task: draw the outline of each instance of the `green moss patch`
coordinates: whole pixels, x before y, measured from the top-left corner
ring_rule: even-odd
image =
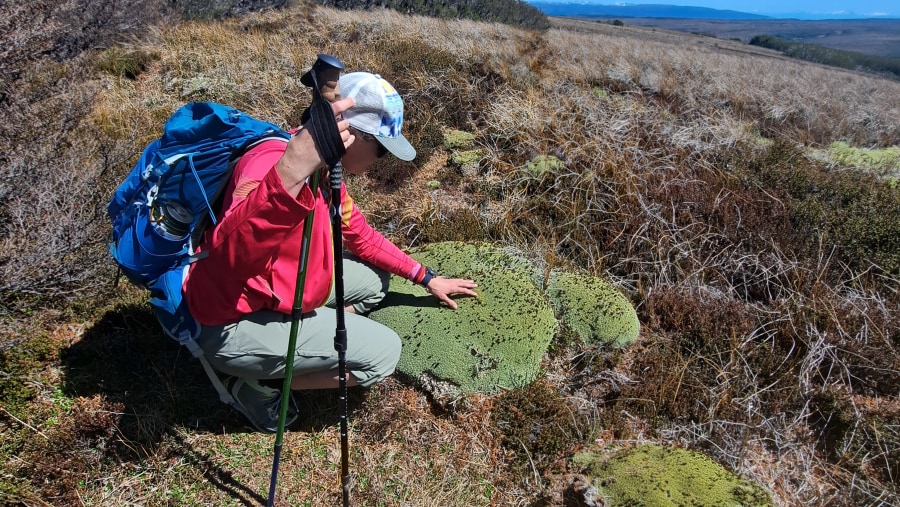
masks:
[[[608,344],[618,348],[632,344],[638,337],[640,325],[636,312],[626,297],[613,285],[597,277],[554,271],[550,277],[546,291],[561,321],[571,329],[587,344],[604,345]]]
[[[458,149],[467,150],[474,147],[474,143],[475,135],[468,132],[457,130],[449,130],[444,132],[444,147],[449,150],[454,150]]]
[[[900,170],[900,147],[896,146],[884,149],[864,149],[851,146],[843,142],[835,142],[830,147],[828,152],[831,159],[845,166],[865,168],[881,172],[890,172],[896,170]]]
[[[577,455],[573,461],[584,468],[609,507],[634,505],[653,506],[703,505],[713,506],[774,506],[770,496],[766,491],[732,473],[702,454],[688,450],[651,445],[646,445],[621,451],[605,461],[598,456],[588,453]]]
[[[380,307],[369,315],[372,319],[393,328],[403,340],[403,350],[398,366],[400,372],[417,379],[424,374],[458,385],[460,392],[494,393],[503,388],[513,388],[527,385],[536,377],[542,357],[559,327],[545,295],[533,284],[530,271],[521,260],[489,245],[476,245],[459,242],[444,242],[425,246],[410,253],[420,262],[432,267],[442,276],[474,279],[478,284],[478,298],[458,298],[458,311],[448,309],[422,287],[396,277],[392,278],[389,294]]]
[[[479,149],[472,149],[474,150],[458,151],[454,152],[450,157],[449,160],[452,165],[458,167],[462,167],[473,164],[478,165],[485,156],[484,151]]]
[[[539,179],[547,174],[556,174],[565,169],[565,165],[561,160],[554,156],[550,155],[541,155],[534,158],[522,166],[521,170],[533,178]]]
[[[469,177],[474,177],[479,174],[481,163],[486,157],[486,152],[481,149],[469,149],[471,150],[455,151],[449,156],[448,165],[456,170],[461,175]]]

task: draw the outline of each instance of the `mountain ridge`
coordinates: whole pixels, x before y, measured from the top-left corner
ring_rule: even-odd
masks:
[[[659,4],[608,5],[586,2],[557,2],[533,1],[528,3],[550,16],[577,17],[671,18],[706,19],[751,20],[772,19],[768,16],[731,10],[716,9],[700,7]]]
[[[585,0],[578,1],[564,0],[559,1],[549,0],[538,0],[526,2],[551,16],[572,17],[668,18],[675,19],[761,20],[825,20],[864,19],[900,19],[898,15],[882,15],[858,14],[852,11],[843,11],[828,13],[794,12],[760,14],[734,10],[664,4],[603,4]]]

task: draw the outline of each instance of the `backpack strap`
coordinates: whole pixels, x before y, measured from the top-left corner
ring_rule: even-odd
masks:
[[[215,217],[215,210],[221,209],[222,202],[227,184],[221,184],[210,200],[207,200],[207,206],[209,210],[209,214],[202,216],[199,220],[191,235],[191,248],[199,244],[207,229],[211,226],[217,225],[217,221]],[[223,181],[229,181],[233,174],[235,167],[243,155],[251,149],[265,142],[277,140],[288,143],[289,139],[281,135],[273,134],[253,141],[242,147],[229,163],[227,170],[223,176]],[[192,253],[187,261],[188,265],[208,256],[208,252],[201,252],[196,254]],[[204,195],[205,200],[208,197]]]
[[[199,360],[211,382],[218,393],[221,401],[226,404],[231,405],[235,405],[235,400],[225,387],[220,378],[205,356],[205,353],[195,340],[188,340],[181,343],[186,346],[193,356]]]

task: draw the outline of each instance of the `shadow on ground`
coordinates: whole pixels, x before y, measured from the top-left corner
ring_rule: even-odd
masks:
[[[122,407],[117,424],[117,447],[107,451],[109,458],[122,462],[152,459],[158,455],[177,455],[193,465],[209,483],[248,506],[265,503],[265,499],[236,480],[232,474],[218,466],[211,457],[195,449],[184,438],[184,431],[219,434],[255,432],[244,417],[222,403],[199,362],[183,347],[163,334],[149,308],[142,305],[131,305],[118,308],[105,314],[86,330],[81,340],[61,352],[60,359],[65,374],[64,393],[70,398],[102,396],[108,406]],[[316,432],[339,424],[339,405],[336,391],[311,391],[295,394],[302,416],[288,431]],[[351,413],[362,405],[366,393],[360,389],[351,389],[347,398]]]

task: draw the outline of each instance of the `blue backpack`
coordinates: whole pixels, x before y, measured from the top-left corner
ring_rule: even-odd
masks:
[[[276,126],[256,119],[228,106],[209,102],[192,102],[181,107],[166,121],[162,136],[149,144],[130,173],[116,190],[108,206],[108,213],[112,221],[112,239],[110,250],[120,269],[130,281],[150,290],[150,302],[165,333],[190,348],[195,357],[202,358],[202,352],[194,341],[200,331],[200,326],[191,316],[182,297],[182,286],[189,264],[197,259],[193,252],[207,227],[216,223],[216,214],[221,203],[221,194],[226,187],[238,158],[251,146],[265,140],[273,139],[288,140],[290,135]],[[204,367],[211,373],[205,360]]]

